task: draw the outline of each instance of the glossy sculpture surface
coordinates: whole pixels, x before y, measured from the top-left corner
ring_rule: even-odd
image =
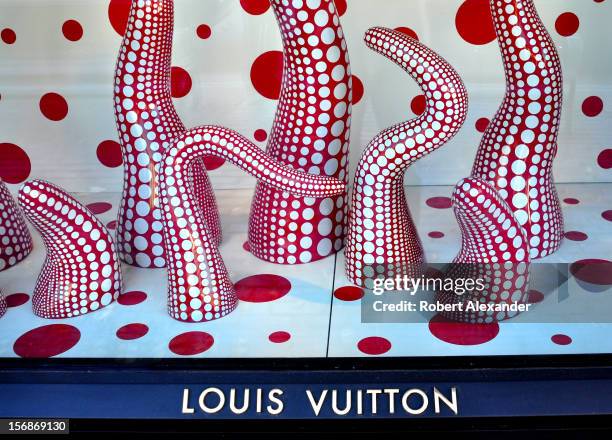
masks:
[[[527,300],[527,291],[529,283],[529,265],[530,261],[528,241],[524,230],[514,216],[512,210],[493,187],[483,180],[469,178],[463,180],[456,186],[452,200],[454,212],[460,228],[462,238],[460,252],[446,271],[444,279],[455,279],[472,280],[479,285],[464,292],[451,291],[439,293],[437,299],[442,304],[463,304],[462,309],[441,313],[452,320],[476,323],[489,323],[511,318],[517,314],[512,311],[485,311],[467,307],[470,302],[484,305],[511,304],[525,304]]]
[[[93,312],[111,303],[120,296],[122,285],[122,277],[114,243],[107,229],[88,209],[57,186],[44,181],[35,180],[25,183],[19,193],[19,203],[26,216],[40,234],[47,251],[46,258],[35,287],[32,301],[34,313],[38,316],[51,319],[71,318]]]
[[[0,178],[0,271],[5,270],[15,265],[27,257],[32,250],[33,246],[32,239],[24,219],[7,187]]]
[[[222,317],[234,310],[237,304],[237,297],[217,245],[197,204],[195,196],[193,176],[190,170],[194,162],[204,155],[214,155],[234,164],[270,186],[303,197],[329,197],[345,192],[345,184],[333,178],[309,175],[284,166],[264,153],[244,137],[230,130],[221,127],[207,126],[194,129],[181,136],[165,155],[160,182],[161,203],[164,216],[164,232],[168,262],[168,307],[170,315],[178,320],[192,322],[208,321]]]
[[[405,170],[414,162],[445,144],[458,132],[465,120],[468,102],[467,93],[461,78],[447,62],[427,47],[403,33],[383,28],[373,28],[367,32],[365,39],[367,46],[396,63],[415,79],[426,95],[427,107],[421,117],[389,127],[373,139],[366,149],[357,167],[349,219],[349,229],[345,253],[347,278],[355,284],[368,287],[376,277],[391,278],[398,276],[420,277],[425,261],[422,247],[406,201],[403,183]]]
[[[352,81],[347,47],[337,11],[333,0],[299,1],[271,0],[271,5],[276,16],[284,47],[284,69],[279,104],[266,152],[284,164],[308,173],[334,177],[347,182],[349,138],[350,134]],[[249,229],[249,246],[252,253],[263,260],[283,264],[296,264],[313,262],[341,250],[345,232],[348,197],[346,193],[318,200],[291,195],[261,181],[257,186],[252,205]]]
[[[490,182],[512,209],[517,220],[525,228],[529,241],[531,258],[543,257],[556,251],[560,246],[563,234],[563,218],[552,174],[553,161],[557,154],[557,140],[561,115],[563,82],[560,62],[556,47],[538,15],[532,0],[491,0],[491,9],[506,73],[506,93],[502,104],[483,136],[471,176]]]
[[[118,58],[115,76],[114,102],[116,119],[123,154],[124,174],[123,195],[117,225],[117,244],[121,259],[129,264],[144,268],[165,266],[165,257],[162,239],[162,217],[158,197],[158,169],[164,153],[174,139],[186,131],[173,105],[171,94],[171,66],[174,18],[174,0],[133,0],[127,27]],[[221,233],[216,203],[203,161],[194,162],[192,171],[195,180],[198,200],[213,236],[220,242]]]

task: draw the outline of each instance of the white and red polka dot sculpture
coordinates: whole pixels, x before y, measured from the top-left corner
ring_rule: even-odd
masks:
[[[0,271],[5,270],[15,265],[27,257],[32,250],[33,246],[32,239],[24,219],[9,191],[7,186],[0,180]]]
[[[8,306],[6,300],[3,295],[1,291],[0,292],[0,319],[6,313]]]
[[[466,90],[460,77],[446,61],[427,47],[403,33],[383,28],[372,28],[366,34],[365,41],[368,46],[396,63],[415,79],[425,94],[427,101],[427,109],[420,117],[391,127],[380,133],[367,147],[357,168],[349,220],[349,229],[345,253],[346,259],[346,273],[350,281],[360,286],[371,287],[372,280],[378,277],[391,278],[398,276],[419,277],[424,268],[425,260],[422,247],[406,201],[403,183],[405,170],[417,160],[439,148],[451,139],[461,129],[466,117],[468,100]]]
[[[452,320],[474,323],[487,323],[501,321],[515,316],[516,312],[506,311],[475,311],[465,306],[470,302],[477,302],[481,304],[526,304],[529,279],[529,247],[526,233],[513,214],[512,210],[493,187],[483,180],[469,178],[461,181],[456,187],[452,199],[454,212],[460,227],[462,238],[461,250],[445,274],[445,279],[456,279],[471,280],[475,284],[478,279],[481,286],[471,288],[464,292],[450,291],[440,292],[436,300],[444,304],[464,304],[462,310],[443,312],[444,316]]]
[[[120,295],[122,287],[122,277],[115,247],[110,234],[101,222],[88,209],[57,186],[44,181],[35,180],[25,183],[19,193],[19,203],[26,216],[41,235],[47,251],[47,256],[35,287],[32,301],[34,312],[37,316],[50,319],[70,318],[93,312],[110,304]]]
[[[171,94],[171,65],[174,19],[174,0],[133,0],[125,34],[118,58],[115,77],[114,101],[116,118],[122,148],[124,169],[124,187],[117,225],[117,243],[121,259],[129,264],[144,268],[165,267],[165,257],[162,239],[162,225],[158,197],[158,170],[164,153],[174,139],[186,131],[173,105]],[[199,159],[193,165],[198,200],[213,236],[220,242],[221,234],[216,202],[203,162]]]
[[[491,9],[505,67],[507,88],[503,103],[485,132],[473,167],[472,176],[490,182],[513,209],[516,219],[526,230],[529,239],[531,258],[543,257],[556,251],[560,246],[563,234],[563,218],[552,175],[552,165],[557,153],[557,140],[561,115],[563,82],[560,60],[554,44],[538,15],[532,0],[491,0]]]
[[[267,150],[270,156],[291,167],[312,174],[330,176],[346,182],[347,178],[349,139],[350,134],[352,82],[348,52],[338,13],[332,0],[270,0],[281,32],[284,48],[284,69],[280,99]],[[319,200],[291,195],[261,181],[257,186],[251,210],[248,239],[251,253],[264,260],[282,264],[297,264],[313,262],[337,252],[342,248],[345,233],[348,197],[346,193]]]
[[[295,171],[271,158],[248,140],[233,131],[221,127],[207,126],[194,129],[179,137],[176,143],[165,153],[160,183],[161,204],[164,216],[164,232],[168,262],[168,305],[170,315],[175,319],[188,322],[208,321],[222,317],[234,310],[238,302],[237,297],[217,245],[198,206],[194,191],[194,180],[191,171],[192,164],[204,155],[213,155],[233,163],[269,186],[301,197],[332,197],[345,191],[345,184],[333,178],[311,175]]]

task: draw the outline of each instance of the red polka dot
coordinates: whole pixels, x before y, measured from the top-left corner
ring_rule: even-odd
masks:
[[[65,38],[69,40],[74,42],[80,40],[83,35],[83,29],[81,25],[78,21],[74,20],[68,20],[63,24],[62,28],[62,32]]]
[[[270,7],[270,0],[240,0],[240,3],[243,9],[248,13],[252,15],[260,15],[265,13]]]
[[[557,18],[555,23],[555,27],[558,33],[562,36],[570,36],[576,33],[578,29],[580,24],[579,19],[574,13],[569,12],[565,12]]]
[[[527,302],[530,304],[536,304],[542,302],[545,298],[543,293],[537,290],[533,289],[528,291]]]
[[[30,297],[28,294],[24,293],[17,293],[9,295],[5,298],[8,307],[12,308],[21,306],[29,301]]]
[[[446,235],[442,232],[438,231],[432,231],[428,233],[429,238],[438,239],[442,238]]]
[[[256,141],[261,142],[262,142],[266,141],[268,136],[266,131],[262,129],[259,129],[254,132],[254,137]]]
[[[359,341],[357,345],[358,349],[363,353],[369,355],[381,355],[387,353],[391,349],[392,345],[390,341],[382,337],[368,337]]]
[[[447,197],[433,197],[427,200],[426,199],[426,203],[429,207],[437,209],[446,209],[451,208],[452,204],[451,198]]]
[[[40,110],[44,116],[48,119],[52,121],[61,121],[67,116],[68,112],[68,105],[64,97],[56,93],[48,93],[41,97],[39,104]]]
[[[590,96],[583,101],[582,108],[582,112],[588,117],[595,117],[599,115],[603,110],[603,103],[602,99],[597,96]]]
[[[562,334],[556,334],[551,337],[551,341],[556,344],[559,345],[568,345],[572,343],[572,338],[566,335]]]
[[[588,235],[582,232],[578,231],[566,231],[564,235],[566,239],[573,241],[584,241],[588,239]]]
[[[180,98],[184,97],[191,91],[192,85],[192,81],[191,77],[188,72],[184,69],[177,66],[173,66],[171,70],[171,93],[173,98]]]
[[[355,75],[352,75],[352,104],[355,105],[359,103],[362,99],[364,95],[364,87],[363,83],[360,78]]]
[[[418,95],[412,99],[410,106],[413,113],[418,116],[424,113],[426,109],[426,99],[425,95]]]
[[[33,329],[19,337],[14,344],[13,349],[16,354],[23,358],[47,358],[59,355],[71,349],[79,342],[81,335],[78,329],[70,325],[60,324],[51,324]]]
[[[347,9],[347,0],[334,0],[339,16],[343,16],[346,13]]]
[[[612,149],[606,149],[601,152],[598,156],[597,162],[600,167],[604,169],[608,169],[612,168]]]
[[[602,213],[602,218],[608,221],[611,221],[612,223],[612,210],[607,210]]]
[[[96,153],[98,160],[105,166],[111,168],[115,168],[121,166],[123,162],[122,153],[120,144],[115,141],[111,140],[107,140],[100,143],[97,148]]]
[[[117,228],[117,222],[118,221],[114,220],[110,222],[105,226],[110,230],[116,230]]]
[[[199,38],[204,39],[209,39],[212,34],[212,32],[211,27],[205,24],[200,24],[202,25],[199,25],[196,31],[197,34]]]
[[[92,213],[97,215],[100,214],[110,211],[112,208],[112,204],[105,202],[95,202],[97,203],[92,203],[87,205],[87,207]]]
[[[13,30],[9,28],[4,28],[0,33],[0,37],[4,43],[9,44],[14,44],[16,40],[16,34]]]
[[[12,184],[18,184],[23,182],[29,177],[31,170],[31,162],[26,152],[20,147],[11,143],[0,143],[0,178],[6,182]]]
[[[408,27],[396,27],[395,30],[409,36],[410,37],[418,41],[420,39],[419,38],[416,32],[412,29]]]
[[[250,245],[248,241],[245,241],[242,246],[245,251],[250,252],[251,250]]]
[[[279,299],[286,295],[291,290],[291,283],[286,278],[276,275],[266,274],[262,274],[245,278],[236,283],[235,287],[238,298],[243,301],[248,302],[258,303],[274,301]]]
[[[108,12],[109,19],[113,28],[120,36],[124,35],[129,17],[132,0],[111,0],[109,5]]]
[[[116,335],[119,339],[126,340],[133,340],[138,339],[144,337],[148,333],[149,329],[147,325],[139,323],[132,323],[122,327],[117,330]]]
[[[219,157],[215,156],[204,156],[203,160],[205,167],[208,171],[213,171],[219,168],[225,164],[225,160]]]
[[[334,295],[337,299],[348,302],[360,300],[364,295],[364,290],[358,287],[354,286],[346,286],[338,288],[334,291]]]
[[[291,336],[290,333],[283,331],[278,331],[269,335],[269,338],[270,342],[275,343],[284,343],[290,340]]]
[[[147,299],[147,293],[140,291],[129,291],[131,292],[126,292],[119,296],[117,300],[118,303],[124,306],[131,306],[139,304],[143,302]]]
[[[279,98],[281,89],[284,60],[283,59],[283,53],[279,51],[268,51],[259,56],[252,64],[250,75],[251,81],[254,87],[258,93],[267,98],[275,100]]]
[[[578,199],[574,198],[566,198],[562,201],[564,201],[564,203],[571,205],[576,205],[580,203],[580,202]]]
[[[496,35],[493,20],[490,9],[490,4],[489,0],[465,0],[458,9],[455,20],[456,29],[463,40],[469,43],[476,45],[481,45],[489,43],[496,39]]]
[[[213,336],[205,332],[195,331],[179,334],[169,342],[169,349],[175,354],[183,356],[188,356],[200,354],[208,350],[213,346],[214,342]]]
[[[607,260],[597,259],[586,259],[575,262],[570,265],[570,272],[576,279],[587,282],[591,284],[609,286],[607,285],[612,285],[612,262]]]
[[[476,345],[483,344],[495,338],[499,332],[499,327],[498,323],[484,324],[472,324],[452,321],[440,315],[437,315],[429,321],[429,331],[437,338],[448,343],[458,345]]]
[[[481,133],[484,133],[488,127],[490,123],[490,119],[482,117],[484,118],[479,118],[476,122],[475,126],[477,131]]]

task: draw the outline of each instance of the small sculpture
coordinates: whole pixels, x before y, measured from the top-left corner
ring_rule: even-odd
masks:
[[[29,255],[33,248],[32,238],[29,232],[25,221],[17,205],[14,201],[7,187],[0,178],[0,271],[5,270],[15,265],[24,259]]]
[[[6,300],[3,295],[1,291],[0,292],[0,319],[7,311],[8,306]]]
[[[108,305],[120,295],[122,287],[122,279],[115,246],[107,229],[87,208],[60,188],[48,182],[37,180],[32,180],[24,184],[19,193],[18,200],[23,212],[40,234],[47,250],[47,256],[34,290],[33,301],[34,314],[43,318],[58,319],[75,317],[95,311]]]
[[[403,183],[405,170],[419,159],[444,145],[458,132],[466,119],[468,99],[466,90],[460,77],[446,61],[427,47],[403,33],[385,28],[373,28],[366,33],[365,40],[368,47],[380,53],[400,66],[416,80],[426,96],[427,108],[420,117],[388,128],[371,141],[357,167],[349,219],[349,229],[345,253],[347,278],[355,284],[369,288],[376,277],[393,278],[399,276],[420,277],[426,263],[422,247],[406,201]]]

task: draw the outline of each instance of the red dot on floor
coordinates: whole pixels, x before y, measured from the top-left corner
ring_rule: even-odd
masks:
[[[250,245],[248,241],[245,241],[242,246],[245,251],[250,252],[251,250]]]
[[[281,89],[284,62],[283,57],[283,53],[279,51],[268,51],[256,58],[252,65],[250,75],[251,81],[256,91],[266,98],[275,100],[279,98]]]
[[[16,41],[16,34],[13,30],[9,28],[4,28],[0,33],[0,37],[4,43],[9,44],[14,44]]]
[[[601,98],[597,96],[590,96],[583,101],[582,108],[582,112],[588,117],[595,117],[599,115],[603,110],[603,106],[604,106],[603,102]]]
[[[368,337],[363,339],[358,342],[357,347],[362,353],[369,355],[381,355],[387,353],[391,349],[392,345],[390,341],[385,338],[381,337]]]
[[[445,342],[456,345],[478,345],[483,344],[495,338],[499,332],[499,327],[498,323],[484,324],[475,324],[452,321],[440,315],[436,315],[429,321],[429,330],[435,337]]]
[[[126,29],[130,11],[132,0],[111,0],[109,5],[108,12],[109,19],[111,24],[113,28],[120,36],[124,35]]]
[[[355,105],[359,103],[362,99],[364,95],[364,87],[363,83],[360,78],[355,75],[352,75],[352,104]]]
[[[40,111],[46,118],[52,121],[61,121],[67,116],[68,112],[68,104],[64,97],[57,93],[47,93],[41,97],[39,104]]]
[[[530,304],[536,304],[542,302],[545,298],[543,293],[537,290],[533,289],[528,291],[527,296],[527,302]]]
[[[81,39],[83,35],[83,29],[81,25],[78,21],[74,20],[69,20],[63,23],[62,32],[65,38],[72,42],[77,41]]]
[[[334,296],[338,299],[344,301],[356,301],[361,299],[364,295],[364,290],[358,287],[354,286],[345,286],[339,288],[334,291]]]
[[[211,27],[205,24],[200,24],[202,25],[199,25],[196,31],[197,34],[199,38],[204,39],[209,39],[212,33]]]
[[[118,221],[114,220],[110,222],[105,226],[110,230],[116,230],[117,228],[117,222]]]
[[[611,221],[612,223],[612,210],[607,210],[602,213],[602,218],[603,218],[608,221]]]
[[[122,153],[120,144],[115,141],[111,140],[107,140],[100,143],[97,148],[96,153],[98,160],[104,165],[110,168],[115,168],[121,166],[123,162]]]
[[[261,142],[262,142],[266,141],[268,136],[266,131],[262,129],[259,129],[254,132],[254,137],[256,141]]]
[[[347,0],[335,0],[335,3],[339,16],[343,16],[346,13],[347,9]]]
[[[213,336],[205,332],[195,331],[184,333],[175,337],[169,342],[169,350],[178,355],[185,356],[190,356],[200,354],[208,350],[213,346],[214,342]]]
[[[573,241],[584,241],[588,239],[588,235],[582,232],[578,231],[566,231],[564,235],[566,239]]]
[[[569,12],[565,12],[559,16],[556,20],[555,25],[556,30],[560,35],[565,37],[570,36],[576,33],[579,27],[580,23],[579,18],[573,13]]]
[[[412,29],[408,27],[396,27],[395,30],[404,34],[418,41],[420,39],[419,38],[416,32]]]
[[[28,302],[30,298],[29,294],[23,293],[17,293],[9,295],[5,298],[8,307],[11,308],[18,307]]]
[[[225,164],[225,160],[222,158],[215,156],[205,156],[203,159],[204,164],[205,168],[209,171],[213,171],[219,168]]]
[[[563,201],[567,204],[572,205],[576,205],[580,203],[580,201],[578,199],[574,198],[565,198]]]
[[[23,358],[47,358],[59,355],[66,352],[75,346],[79,341],[81,336],[80,332],[77,328],[70,325],[60,324],[53,324],[40,327],[29,331],[18,338],[13,345],[13,349],[16,354]]]
[[[173,98],[180,98],[184,97],[191,91],[192,85],[192,81],[191,77],[187,71],[181,67],[173,66],[171,70],[171,93]]]
[[[270,0],[240,0],[240,3],[243,9],[248,13],[252,15],[260,15],[266,12],[270,7]]]
[[[425,95],[418,95],[412,99],[410,106],[412,111],[415,115],[419,116],[425,112],[426,108],[426,99]]]
[[[562,334],[556,334],[551,337],[551,341],[556,344],[559,345],[568,345],[572,343],[572,338],[566,335]]]
[[[20,147],[11,143],[0,143],[0,178],[7,183],[14,184],[18,184],[23,182],[29,177],[31,170],[31,164],[28,154]]]
[[[239,281],[235,285],[235,289],[239,299],[246,302],[260,303],[274,301],[279,299],[288,294],[291,289],[291,285],[290,281],[283,277],[277,275],[267,274],[262,274],[245,278]]]
[[[612,262],[607,260],[599,259],[585,259],[572,263],[570,266],[570,273],[577,279],[591,284],[607,286],[608,285],[612,285]]]
[[[110,211],[112,208],[112,204],[105,202],[97,202],[89,204],[88,203],[87,207],[92,213],[97,215],[100,214]]]
[[[427,207],[428,206],[437,209],[446,209],[451,208],[452,204],[452,202],[450,198],[446,197],[433,197],[426,200]]]
[[[147,299],[147,293],[140,291],[129,291],[131,292],[126,292],[119,296],[117,302],[122,305],[127,306],[131,306],[139,304],[143,302]]]
[[[278,331],[269,335],[269,338],[270,342],[275,343],[283,343],[289,341],[291,337],[290,333],[283,331]]]
[[[482,117],[484,118],[479,118],[476,122],[475,126],[478,132],[484,133],[488,127],[490,123],[490,119]]]
[[[444,237],[445,236],[443,232],[437,231],[432,231],[428,233],[428,235],[430,238],[439,239]]]
[[[608,169],[612,168],[612,149],[604,149],[598,156],[597,162],[600,167],[604,169]]]
[[[116,335],[119,339],[126,340],[133,340],[138,339],[144,337],[148,333],[149,329],[147,325],[140,323],[131,323],[133,324],[128,324],[122,327],[117,330]]]
[[[496,39],[496,35],[493,20],[490,9],[490,4],[489,0],[465,0],[458,9],[455,20],[456,29],[463,40],[474,45],[481,45],[489,43]]]

